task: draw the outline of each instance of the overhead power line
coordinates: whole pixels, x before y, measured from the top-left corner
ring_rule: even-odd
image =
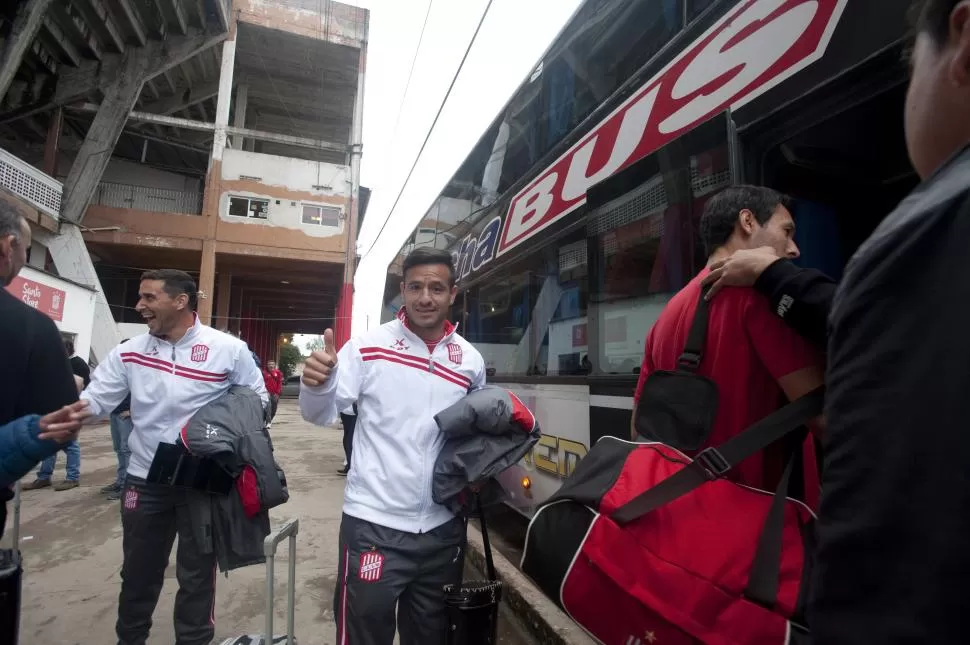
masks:
[[[493,0],[489,0],[485,8],[457,69],[450,83],[443,99],[403,184],[382,224],[380,229],[367,251],[362,256],[371,251],[383,232],[400,200],[432,134],[447,102],[451,92],[474,44],[491,7]]]

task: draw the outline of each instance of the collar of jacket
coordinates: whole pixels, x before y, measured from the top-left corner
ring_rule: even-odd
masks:
[[[406,308],[403,305],[398,312],[396,317],[403,333],[411,338],[413,342],[423,343],[426,344],[426,341],[418,336],[415,332],[411,330],[408,319]],[[458,325],[446,320],[445,323],[445,333],[443,337],[438,340],[438,345],[453,336],[457,331]]]
[[[181,339],[174,343],[169,340],[156,337],[153,337],[155,341],[177,347],[183,346],[194,341],[198,335],[203,326],[197,314],[193,312],[194,320],[193,325],[189,327]]]

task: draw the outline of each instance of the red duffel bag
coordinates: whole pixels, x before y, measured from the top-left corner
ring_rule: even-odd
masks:
[[[576,622],[601,643],[608,645],[784,645],[806,631],[803,606],[813,514],[807,506],[786,496],[797,454],[792,456],[776,492],[761,491],[729,481],[723,476],[746,458],[794,432],[804,433],[803,424],[821,412],[823,395],[821,389],[791,403],[720,446],[699,451],[693,458],[663,443],[633,443],[606,436],[594,446],[557,493],[539,509],[529,525],[521,569]]]

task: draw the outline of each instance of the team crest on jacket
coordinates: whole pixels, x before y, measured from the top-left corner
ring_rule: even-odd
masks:
[[[407,345],[404,339],[398,339],[394,341],[392,349],[399,351],[406,351],[409,349],[409,345]]]
[[[462,362],[462,349],[460,345],[456,343],[449,343],[447,346],[449,360],[453,363],[460,365]]]
[[[375,550],[363,552],[360,557],[359,577],[361,581],[368,582],[376,582],[380,580],[384,562],[384,555]]]
[[[191,361],[200,363],[206,361],[209,349],[208,345],[200,344],[192,346],[190,357]]]

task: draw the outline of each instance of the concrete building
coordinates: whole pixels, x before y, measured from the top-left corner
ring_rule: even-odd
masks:
[[[280,333],[318,333],[332,325],[341,339],[348,335],[355,258],[352,250],[368,193],[358,185],[369,12],[329,0],[19,0],[0,8],[3,38],[0,65],[0,195],[20,207],[31,222],[35,238],[30,261],[36,278],[89,288],[94,300],[89,347],[95,361],[141,327],[136,311],[138,277],[145,268],[181,268],[197,277],[201,294],[199,315],[203,322],[240,334],[262,358],[275,358]]]

